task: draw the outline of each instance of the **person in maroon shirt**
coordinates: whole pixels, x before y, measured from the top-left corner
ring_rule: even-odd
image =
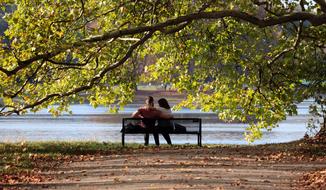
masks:
[[[154,99],[152,96],[148,96],[145,102],[146,103],[145,106],[140,108],[135,112],[132,115],[133,118],[144,118],[147,120],[143,120],[142,125],[142,126],[146,128],[147,132],[144,137],[145,143],[145,145],[148,145],[149,141],[149,132],[152,132],[154,137],[155,143],[158,147],[159,145],[159,139],[158,132],[155,127],[155,120],[161,118],[168,119],[171,117],[156,109],[154,106]]]

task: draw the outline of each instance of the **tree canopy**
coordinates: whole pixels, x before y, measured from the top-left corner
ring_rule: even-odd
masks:
[[[247,135],[248,141],[261,137],[261,129],[271,129],[288,114],[296,114],[296,103],[320,93],[325,93],[326,63],[326,2],[322,0],[273,0],[269,1],[259,0],[227,0],[221,1],[207,0],[183,1],[161,0],[129,0],[121,1],[99,0],[66,0],[62,1],[34,0],[1,0],[1,5],[6,28],[1,36],[0,63],[0,104],[0,115],[23,114],[28,110],[35,111],[48,107],[54,115],[69,110],[69,103],[89,101],[91,105],[116,105],[123,106],[132,100],[137,83],[141,80],[146,81],[157,80],[170,83],[180,91],[188,94],[187,99],[178,106],[196,107],[217,112],[219,117],[227,121],[236,120],[250,123]],[[138,71],[139,65],[146,55],[157,55],[157,63],[145,67],[146,76]],[[60,105],[54,108],[54,104]]]

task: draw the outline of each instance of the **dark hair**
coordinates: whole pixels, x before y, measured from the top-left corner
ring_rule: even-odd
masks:
[[[148,96],[145,102],[146,102],[147,106],[148,105],[154,106],[154,98],[152,96]]]
[[[158,100],[158,102],[159,106],[163,108],[170,109],[170,107],[167,100],[164,98],[162,98]]]

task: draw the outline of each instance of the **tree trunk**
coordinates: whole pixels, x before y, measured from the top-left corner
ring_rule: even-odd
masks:
[[[321,123],[321,127],[319,132],[317,133],[315,137],[318,141],[325,142],[326,142],[326,116],[324,116],[323,121],[323,123]]]

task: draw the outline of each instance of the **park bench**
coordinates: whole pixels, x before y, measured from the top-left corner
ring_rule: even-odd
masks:
[[[173,130],[172,130],[167,133],[172,134],[198,135],[197,136],[198,147],[202,145],[202,120],[199,118],[183,118],[163,119],[159,119],[137,118],[123,118],[122,121],[122,127],[121,131],[122,135],[122,146],[126,145],[125,144],[125,135],[130,134],[134,135],[137,134],[153,134],[153,130],[157,129],[157,125],[159,122],[164,123],[169,123],[173,126]],[[130,129],[130,126],[134,126],[141,123],[142,123],[143,126],[146,125],[146,128],[142,128],[140,129],[138,128],[134,130]],[[161,133],[160,131],[156,131],[156,132]]]

